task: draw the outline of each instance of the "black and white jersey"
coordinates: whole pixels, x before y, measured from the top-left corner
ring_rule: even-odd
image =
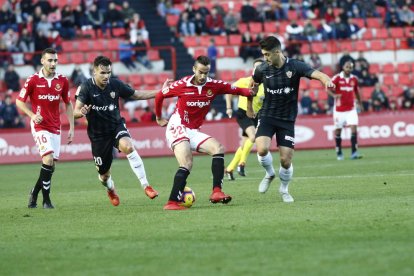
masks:
[[[293,59],[286,58],[284,65],[280,68],[277,68],[265,62],[258,66],[253,73],[253,78],[256,83],[263,83],[265,96],[262,107],[259,113],[259,117],[271,117],[277,119],[289,121],[295,121],[297,116],[298,108],[298,91],[301,77],[305,77],[309,78],[314,71],[310,66],[303,62]]]
[[[107,85],[103,90],[96,85],[94,79],[90,77],[87,81],[83,82],[78,91],[76,99],[86,105],[92,105],[89,113],[86,115],[88,123],[88,134],[91,139],[113,135],[118,125],[124,121],[120,114],[119,105],[119,98],[121,97],[125,99],[128,98],[134,94],[135,90],[128,85],[115,78],[111,78]]]

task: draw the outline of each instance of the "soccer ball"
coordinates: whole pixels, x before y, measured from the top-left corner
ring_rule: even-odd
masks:
[[[181,204],[179,205],[189,208],[192,206],[196,199],[195,193],[193,191],[190,187],[185,187],[183,192],[181,200]]]

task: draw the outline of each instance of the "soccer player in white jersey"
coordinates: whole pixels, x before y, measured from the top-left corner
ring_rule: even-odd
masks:
[[[66,108],[66,113],[70,125],[67,140],[68,145],[72,142],[74,134],[73,106],[70,100],[68,79],[64,76],[57,73],[56,69],[58,61],[58,56],[56,50],[51,48],[46,48],[42,53],[41,62],[43,66],[40,71],[29,77],[16,100],[16,106],[31,118],[31,127],[32,133],[42,159],[42,164],[39,177],[35,185],[30,191],[29,198],[28,208],[36,208],[38,194],[42,189],[43,201],[43,208],[48,209],[54,208],[50,198],[51,180],[55,167],[55,161],[59,160],[61,137],[61,127],[59,107],[61,99],[64,103]],[[25,103],[29,97],[31,104],[31,110]]]
[[[342,140],[341,135],[343,126],[349,126],[351,130],[351,159],[355,160],[363,157],[358,153],[357,134],[358,118],[357,107],[355,101],[355,97],[357,100],[357,104],[362,112],[362,108],[358,85],[358,78],[350,73],[353,71],[353,65],[352,61],[349,61],[344,64],[341,72],[334,76],[332,80],[336,87],[334,94],[331,90],[327,92],[335,98],[333,116],[335,127],[335,137],[337,160],[343,160],[344,158],[342,151]]]

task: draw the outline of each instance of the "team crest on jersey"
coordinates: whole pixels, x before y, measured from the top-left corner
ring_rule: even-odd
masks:
[[[113,90],[111,93],[110,91],[110,96],[114,99],[116,94]]]
[[[292,71],[287,71],[286,74],[287,77],[290,78],[291,78],[293,74]]]
[[[207,97],[212,97],[213,95],[213,93],[211,89],[208,89],[207,93],[206,94]]]
[[[55,90],[57,91],[61,91],[62,90],[62,86],[58,83],[57,85],[56,83]]]

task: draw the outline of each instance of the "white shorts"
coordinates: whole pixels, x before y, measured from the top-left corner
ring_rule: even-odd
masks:
[[[168,145],[171,150],[177,144],[182,141],[189,141],[190,145],[192,151],[198,151],[200,145],[211,137],[211,136],[201,132],[197,129],[190,129],[181,124],[181,119],[178,113],[174,113],[170,118],[167,126],[166,127],[166,138]]]
[[[358,115],[356,109],[352,109],[351,111],[337,112],[339,111],[334,110],[333,116],[335,128],[338,129],[342,128],[346,126],[354,125],[358,125]]]
[[[32,134],[36,144],[37,145],[40,156],[42,157],[48,154],[53,153],[53,159],[55,160],[59,160],[60,151],[61,139],[61,135],[59,134],[55,134],[45,130],[39,131],[35,131],[33,127],[32,128]]]

